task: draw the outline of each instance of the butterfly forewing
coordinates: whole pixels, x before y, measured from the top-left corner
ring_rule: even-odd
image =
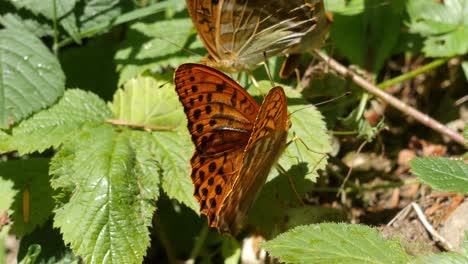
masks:
[[[255,101],[244,89],[224,74],[206,66],[195,64],[184,64],[177,69],[174,78],[177,93],[186,113],[189,131],[196,149],[191,161],[192,170],[191,176],[195,189],[195,197],[199,201],[202,212],[207,215],[211,226],[217,226],[216,216],[219,209],[238,174],[239,169],[242,162],[242,155],[251,135],[259,109],[259,105]]]
[[[186,0],[187,8],[195,26],[206,48],[215,61],[220,59],[217,57],[216,38],[216,26],[218,18],[219,12],[219,7],[222,1],[202,0]]]
[[[274,87],[265,98],[262,104],[255,122],[252,134],[244,151],[241,167],[238,176],[233,184],[232,188],[219,212],[219,229],[225,232],[236,233],[239,231],[243,219],[252,205],[266,180],[271,168],[276,162],[286,146],[287,134],[290,125],[288,115],[286,98],[282,87]]]

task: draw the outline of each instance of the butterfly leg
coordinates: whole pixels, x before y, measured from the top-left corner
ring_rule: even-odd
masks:
[[[247,73],[254,86],[257,88],[259,87],[258,83],[252,73]]]
[[[278,162],[276,165],[277,170],[282,174],[286,176],[291,187],[296,197],[301,205],[303,206],[305,205],[302,199],[297,191],[297,190],[291,177],[286,171]]]

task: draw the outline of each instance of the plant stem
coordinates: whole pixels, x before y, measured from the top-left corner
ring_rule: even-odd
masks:
[[[195,244],[190,254],[190,259],[194,261],[199,254],[202,247],[205,242],[206,238],[208,234],[209,228],[207,224],[202,224],[202,229],[201,229],[198,237],[195,242]]]
[[[87,38],[112,27],[118,25],[129,22],[135,20],[157,13],[161,12],[165,10],[175,4],[171,1],[166,1],[155,4],[129,12],[118,17],[114,21],[106,22],[102,23],[91,28],[81,33],[80,34],[80,38]],[[69,37],[63,40],[56,45],[58,49],[70,44],[73,43],[73,39]]]
[[[56,0],[53,0],[53,16],[54,14],[53,25],[54,32],[53,39],[53,51],[56,57],[58,54],[58,39],[59,35],[57,23],[57,5]]]
[[[358,134],[358,131],[330,131],[330,132],[332,135],[341,136],[355,135]]]
[[[405,81],[413,78],[420,74],[428,71],[438,67],[445,64],[446,62],[450,60],[450,58],[441,58],[443,59],[439,59],[432,61],[432,62],[414,70],[383,82],[377,85],[378,88],[384,89],[386,88]]]
[[[448,137],[459,144],[464,145],[465,141],[463,136],[427,115],[408,105],[391,95],[385,92],[361,77],[319,50],[314,50],[315,54],[324,61],[329,64],[330,67],[337,72],[342,75],[349,78],[362,88],[404,113],[412,117],[424,125]]]

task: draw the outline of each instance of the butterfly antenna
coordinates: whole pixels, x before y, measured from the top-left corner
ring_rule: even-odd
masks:
[[[303,206],[305,205],[302,199],[297,191],[297,190],[291,177],[283,167],[278,163],[277,162],[276,167],[280,173],[286,176],[291,187],[296,197],[301,205]]]
[[[159,38],[173,45],[181,50],[193,55],[201,57],[203,57],[205,56],[187,48],[186,47],[188,40],[191,37],[187,37],[187,38],[185,41],[183,46],[174,42],[163,36],[159,35],[158,34],[156,38]]]
[[[319,106],[333,102],[334,102],[348,96],[352,94],[352,93],[348,91],[341,95],[335,98],[330,99],[319,103],[307,106],[304,107],[296,110],[290,113],[290,115],[291,115],[297,112],[311,107],[314,106],[316,107]]]
[[[263,52],[264,58],[264,63],[267,74],[273,88],[274,86],[275,88],[275,83],[274,83],[272,75],[267,62],[268,62],[267,60],[267,56],[266,51]]]

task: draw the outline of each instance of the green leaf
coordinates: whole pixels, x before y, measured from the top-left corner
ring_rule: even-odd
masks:
[[[468,263],[468,257],[452,252],[447,252],[449,253],[434,254],[422,256],[418,256],[412,261],[408,263],[412,264],[463,264]]]
[[[447,0],[442,3],[438,3],[434,1],[418,0],[409,0],[407,10],[410,17],[410,32],[418,33],[425,37],[424,46],[423,50],[427,56],[434,57],[449,57],[457,55],[462,55],[468,52],[468,21],[466,18],[468,15],[467,0]]]
[[[1,130],[0,131],[0,153],[4,153],[8,152],[15,151],[16,148],[13,146],[12,145],[10,141],[11,141],[11,136],[5,132]]]
[[[43,44],[40,40],[33,36],[22,31],[17,31],[6,29],[0,30],[0,76],[3,76],[0,80],[0,128],[6,128],[13,123],[18,122],[32,113],[51,105],[55,100],[63,94],[65,77],[57,60]]]
[[[456,192],[464,194],[468,194],[468,165],[461,160],[451,160],[446,158],[436,157],[426,157],[424,158],[417,158],[411,161],[410,162],[411,171],[419,177],[427,184],[436,189],[452,192]]]
[[[398,43],[403,15],[401,11],[402,1],[390,1],[385,4],[376,4],[375,1],[359,1],[351,1],[352,4],[361,4],[364,2],[364,9],[362,13],[358,13],[350,16],[348,12],[337,13],[334,17],[334,21],[330,30],[330,37],[335,44],[337,51],[350,60],[351,64],[354,64],[375,74],[379,72],[385,62],[391,55],[394,48]]]
[[[222,239],[221,253],[224,259],[224,263],[227,264],[238,264],[241,256],[241,250],[240,245],[238,241],[232,237],[224,237],[223,241]]]
[[[185,120],[182,108],[179,102],[173,85],[166,82],[159,82],[150,77],[140,77],[127,81],[124,86],[124,90],[120,89],[115,93],[113,102],[109,105],[117,119],[140,125],[151,126],[185,126]]]
[[[130,79],[147,71],[158,72],[170,65],[174,68],[183,63],[199,61],[202,57],[192,54],[205,54],[203,44],[198,40],[190,37],[193,29],[193,25],[190,18],[184,18],[156,22],[148,24],[139,22],[132,25],[126,34],[126,38],[121,49],[116,54],[115,59],[118,65],[118,69],[121,73],[119,83],[119,85]]]
[[[37,20],[39,19],[33,19],[28,17],[26,18],[21,17],[18,13],[7,13],[0,16],[0,22],[5,28],[13,30],[18,30],[25,31],[36,36],[37,37],[52,36],[54,32],[52,26],[46,23],[42,23]]]
[[[198,214],[199,212],[199,207],[193,195],[194,191],[194,187],[190,178],[190,165],[189,161],[194,149],[193,148],[190,137],[187,131],[183,130],[182,131],[154,132],[153,135],[153,146],[152,151],[162,170],[162,187],[169,197],[177,200],[183,203],[192,209]]]
[[[85,5],[83,9],[83,14],[79,17],[81,31],[85,31],[97,26],[101,24],[106,22],[111,23],[114,18],[118,17],[122,13],[125,1],[117,0],[89,0],[85,1]]]
[[[135,152],[135,174],[141,184],[140,185],[141,199],[140,203],[144,211],[150,213],[154,211],[154,204],[151,204],[146,201],[150,196],[152,200],[158,200],[160,193],[160,178],[155,176],[161,174],[157,158],[153,154],[152,150],[154,146],[152,134],[144,132],[136,131],[132,131],[130,135],[130,142],[131,146]]]
[[[33,14],[40,14],[52,20],[54,17],[54,1],[30,0],[14,1],[16,0],[7,0],[10,2],[18,9],[23,8],[30,10]],[[61,2],[66,3],[57,5],[57,16],[60,17],[71,11],[75,5],[78,0],[62,0]]]
[[[4,172],[0,170],[0,197],[2,197],[2,199],[0,199],[0,213],[10,210],[11,207],[13,203],[15,197],[18,191],[14,189],[14,184],[12,180],[2,178]]]
[[[371,142],[378,134],[381,129],[386,125],[382,119],[379,123],[373,127],[363,116],[365,108],[365,103],[360,105],[364,107],[359,107],[354,109],[346,118],[342,118],[342,122],[345,128],[357,131],[358,135],[357,137],[365,139],[367,142]]]
[[[169,197],[174,198],[192,208],[195,212],[199,212],[198,205],[193,196],[194,189],[190,177],[189,161],[193,151],[191,140],[186,128],[186,119],[181,105],[179,102],[173,85],[156,81],[152,78],[148,77],[138,77],[127,82],[122,90],[117,91],[113,103],[109,105],[118,119],[137,124],[141,124],[147,126],[172,126],[176,127],[176,131],[159,131],[153,132],[151,142],[147,143],[155,159],[158,163],[162,171],[162,187]]]
[[[111,117],[112,114],[104,102],[94,94],[76,89],[66,91],[64,97],[54,106],[38,113],[22,123],[13,129],[13,134],[10,145],[14,146],[20,153],[28,153],[36,151],[43,151],[50,147],[57,147],[65,141],[68,137],[77,133],[86,124],[100,124],[107,118]]]
[[[331,0],[327,0],[329,1],[325,1],[325,8],[327,12],[331,12],[349,16],[356,15],[361,13],[364,11],[365,5],[364,0]]]
[[[280,235],[274,239],[264,243],[261,245],[274,257],[279,258],[280,261],[290,263],[406,263],[410,258],[397,241],[388,241],[384,240],[377,230],[361,225],[352,225],[327,223],[317,225],[301,226]]]
[[[18,8],[24,8],[29,10],[33,13],[37,15],[39,14],[44,16],[52,21],[56,19],[60,25],[64,28],[77,43],[81,43],[78,27],[76,21],[75,15],[72,11],[76,4],[77,0],[67,0],[53,1],[31,0],[26,0],[18,1],[10,0],[10,2]]]
[[[464,72],[465,80],[467,80],[468,83],[468,61],[464,61],[461,63],[463,72]]]
[[[27,256],[29,248],[35,244],[41,246],[41,253],[36,259],[36,263],[58,263],[56,264],[64,263],[76,263],[76,264],[80,263],[78,257],[74,256],[70,249],[67,247],[65,245],[59,230],[52,227],[52,221],[50,220],[43,225],[35,229],[32,233],[22,237],[21,240],[20,246],[18,250],[18,259],[23,259]]]
[[[109,125],[103,125],[82,132],[65,144],[57,155],[53,159],[51,165],[51,172],[54,176],[52,183],[53,188],[58,192],[57,196],[59,204],[55,211],[56,215],[54,225],[60,228],[64,240],[73,250],[75,254],[83,257],[85,262],[94,261],[100,263],[105,261],[109,263],[141,263],[145,254],[150,241],[148,229],[155,209],[154,202],[158,194],[153,191],[157,182],[157,175],[151,174],[157,170],[149,159],[148,150],[134,150],[135,146],[142,146],[138,141],[143,139],[134,136],[130,131],[121,129],[115,130]]]
[[[32,244],[28,249],[27,253],[24,257],[19,263],[20,264],[32,264],[36,262],[36,260],[40,254],[41,252],[41,246],[36,244]]]
[[[22,236],[33,231],[36,227],[45,223],[51,214],[54,205],[52,197],[52,189],[49,184],[48,163],[48,159],[29,159],[27,160],[12,160],[0,163],[0,175],[6,179],[13,181],[15,191],[17,191],[12,208],[14,212],[12,216],[14,224],[13,231],[17,236]]]

